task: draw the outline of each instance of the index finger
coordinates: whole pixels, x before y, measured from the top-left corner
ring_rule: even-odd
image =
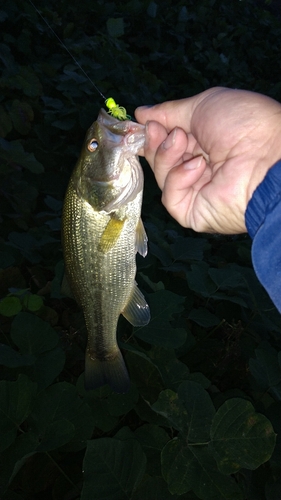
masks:
[[[191,121],[194,104],[197,98],[196,96],[192,97],[173,101],[167,101],[163,103],[157,104],[151,107],[149,106],[143,106],[136,108],[135,113],[136,120],[140,123],[144,124],[148,121],[156,121],[162,124],[166,129],[168,133],[176,127],[182,127],[187,133],[190,132]]]
[[[214,94],[218,100],[222,94],[236,92],[233,90],[222,87],[213,87],[194,96],[172,101],[167,101],[163,103],[152,106],[143,106],[136,108],[135,113],[137,121],[143,124],[150,120],[157,121],[165,127],[168,133],[176,127],[182,128],[187,134],[192,133],[192,119],[197,107],[206,99],[207,101]],[[204,116],[200,116],[200,120],[202,120]]]

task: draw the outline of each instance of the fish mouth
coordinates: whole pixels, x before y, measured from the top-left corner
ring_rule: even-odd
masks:
[[[126,157],[137,155],[139,151],[143,148],[145,141],[145,126],[136,122],[129,120],[121,121],[108,114],[104,109],[101,109],[98,116],[97,121],[104,130],[105,128],[107,140],[111,143],[113,147],[120,147],[124,148],[123,151]]]
[[[113,131],[118,134],[125,135],[132,133],[144,133],[145,126],[139,123],[129,120],[121,121],[117,119],[110,115],[102,108],[99,113],[97,120],[100,124]]]
[[[138,154],[138,152],[144,145],[145,141],[144,126],[140,126],[143,128],[135,130],[137,129],[134,126],[124,137],[124,144],[130,148],[132,147],[136,148],[136,150],[135,154]]]

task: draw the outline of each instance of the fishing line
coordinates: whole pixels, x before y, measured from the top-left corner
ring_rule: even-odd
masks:
[[[108,113],[112,115],[116,118],[120,120],[125,120],[131,118],[127,113],[125,108],[116,104],[115,100],[111,96],[107,99],[104,95],[95,84],[83,68],[78,61],[69,50],[68,48],[60,38],[49,23],[34,4],[32,0],[28,0],[34,9],[57,39],[61,45],[67,52],[78,67],[82,72],[105,101],[105,103],[108,109]]]

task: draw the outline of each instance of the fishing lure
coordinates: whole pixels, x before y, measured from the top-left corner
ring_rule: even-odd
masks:
[[[118,105],[112,97],[106,99],[102,92],[99,89],[84,70],[76,59],[48,22],[45,18],[40,12],[31,0],[29,2],[48,27],[53,34],[58,40],[62,47],[67,51],[70,56],[90,82],[96,90],[105,100],[105,104],[108,109],[108,114],[110,114],[117,119],[122,120],[129,120],[131,119],[130,115],[127,115],[126,109],[123,107]]]
[[[114,117],[120,120],[122,120],[131,119],[131,118],[127,113],[125,108],[116,104],[115,100],[111,97],[105,100],[105,105],[106,105],[108,109],[108,113],[112,115]]]

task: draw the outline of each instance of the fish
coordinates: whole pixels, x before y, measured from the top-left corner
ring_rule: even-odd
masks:
[[[62,218],[62,243],[65,267],[65,287],[70,289],[76,301],[83,311],[88,338],[85,356],[85,388],[90,390],[108,384],[115,393],[126,393],[130,388],[130,378],[116,338],[117,323],[121,313],[133,326],[145,326],[150,320],[150,310],[145,298],[139,289],[135,280],[136,272],[136,252],[145,257],[147,253],[147,236],[141,218],[144,176],[137,154],[144,145],[145,139],[144,126],[129,120],[121,121],[107,114],[105,110],[101,109],[96,120],[87,131],[80,155],[70,178],[64,200]]]

